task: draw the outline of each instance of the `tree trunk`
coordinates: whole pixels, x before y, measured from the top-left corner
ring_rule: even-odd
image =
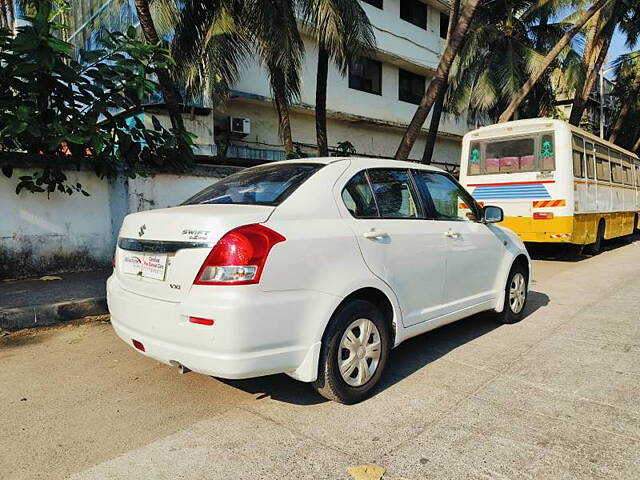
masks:
[[[631,151],[636,153],[639,154],[640,154],[640,137],[639,137],[633,147]]]
[[[608,140],[612,143],[616,142],[621,131],[624,125],[626,118],[631,111],[633,102],[632,100],[634,96],[640,95],[640,73],[635,78],[631,88],[631,98],[626,101],[623,105],[619,113],[609,138]]]
[[[425,147],[422,158],[422,163],[427,164],[431,164],[432,159],[444,105],[444,101],[448,86],[448,81],[440,94],[439,94],[433,107],[433,111],[429,129],[425,143]],[[460,0],[456,0],[452,3],[447,32],[447,38],[445,44],[445,50],[450,40],[451,36],[457,25],[459,13]]]
[[[564,48],[568,45],[571,40],[582,28],[586,22],[606,4],[609,0],[599,0],[580,16],[575,24],[571,27],[546,56],[542,63],[531,75],[527,81],[523,86],[518,96],[512,101],[499,118],[499,124],[510,120],[529,93],[542,76],[555,60]]]
[[[417,109],[402,139],[395,156],[396,159],[403,160],[407,159],[418,136],[423,124],[439,94],[445,89],[448,81],[448,77],[451,66],[456,57],[468,30],[480,0],[468,0],[461,14],[455,30],[441,57],[436,73],[423,96]]]
[[[595,85],[600,71],[608,53],[617,20],[614,16],[605,26],[600,33],[599,38],[594,39],[594,43],[590,48],[590,52],[591,58],[587,59],[587,73],[581,94],[575,97],[571,112],[569,123],[576,126],[579,126],[588,103],[589,97]],[[600,15],[601,12],[595,15]]]
[[[428,165],[432,164],[432,158],[435,147],[440,122],[444,107],[444,101],[448,84],[446,84],[442,92],[436,99],[433,108],[429,131],[428,131],[425,143],[425,148],[423,153],[421,162]]]
[[[292,158],[294,154],[294,149],[292,137],[290,116],[289,109],[289,104],[286,93],[286,81],[284,73],[281,69],[275,67],[269,69],[271,85],[274,97],[274,103],[278,117],[279,133],[283,143],[286,158]]]
[[[164,70],[157,70],[158,82],[163,92],[164,99],[172,127],[179,130],[184,130],[184,124],[180,104],[182,99],[168,71]],[[142,32],[146,42],[153,45],[159,45],[160,41],[149,7],[148,0],[135,0],[135,5]]]
[[[600,27],[600,20],[602,16],[602,12],[600,11],[593,16],[588,32],[584,49],[584,54],[582,63],[585,75],[583,85],[587,83],[587,78],[593,70],[595,64],[596,56],[595,52],[596,48],[596,40],[598,36],[598,32]],[[584,112],[582,111],[580,116],[576,122],[577,111],[580,107],[579,100],[582,96],[582,91],[580,93],[576,90],[569,121],[569,123],[578,126]],[[584,104],[586,105],[586,100]]]
[[[317,69],[316,92],[315,118],[316,124],[317,152],[319,157],[325,157],[329,155],[328,148],[327,123],[326,110],[327,88],[328,73],[329,55],[326,49],[323,45],[319,45]]]

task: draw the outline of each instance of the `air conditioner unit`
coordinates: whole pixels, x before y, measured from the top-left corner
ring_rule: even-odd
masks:
[[[250,134],[251,127],[251,123],[250,119],[246,118],[234,117],[230,117],[230,132],[234,134],[239,134],[246,135]]]

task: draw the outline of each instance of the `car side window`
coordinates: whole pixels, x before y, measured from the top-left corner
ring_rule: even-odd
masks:
[[[436,219],[448,220],[475,221],[479,219],[480,212],[473,198],[447,175],[435,172],[423,171],[414,171],[414,177],[426,205],[430,206],[432,216]]]
[[[380,214],[382,218],[419,218],[418,205],[416,195],[414,191],[410,175],[408,170],[400,169],[369,169],[368,174]]]
[[[365,218],[378,217],[378,212],[374,197],[364,172],[361,172],[352,177],[342,191],[342,198],[345,205],[351,214],[357,218]]]

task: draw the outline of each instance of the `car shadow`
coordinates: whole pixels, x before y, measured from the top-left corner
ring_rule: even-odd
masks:
[[[562,262],[579,262],[594,257],[594,255],[590,255],[583,252],[581,247],[576,245],[565,244],[526,243],[526,248],[532,260],[546,260]],[[631,235],[604,241],[602,245],[602,252],[614,250],[636,242],[640,240],[640,235]]]
[[[499,324],[491,312],[483,312],[444,326],[405,341],[391,352],[389,362],[380,382],[373,395],[377,395],[386,389],[408,377],[415,372],[459,347],[476,339],[498,328],[512,328],[512,326]],[[308,384],[297,381],[283,374],[239,380],[217,379],[228,385],[254,395],[257,401],[269,398],[277,401],[299,405],[314,405],[328,401],[313,390]],[[534,312],[548,305],[550,301],[546,294],[535,291],[530,291],[523,321]]]

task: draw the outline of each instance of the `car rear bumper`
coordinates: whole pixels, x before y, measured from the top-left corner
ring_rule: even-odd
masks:
[[[263,292],[257,288],[241,287],[214,298],[206,290],[211,286],[193,287],[192,292],[181,302],[168,302],[136,294],[122,288],[116,277],[112,276],[107,283],[107,298],[114,330],[123,341],[133,347],[133,340],[143,343],[145,355],[167,364],[175,366],[179,364],[195,372],[230,379],[248,378],[277,373],[285,373],[301,381],[316,380],[321,334],[334,305],[340,300],[335,297],[317,292]],[[189,322],[189,315],[213,319],[214,325],[197,325]]]

